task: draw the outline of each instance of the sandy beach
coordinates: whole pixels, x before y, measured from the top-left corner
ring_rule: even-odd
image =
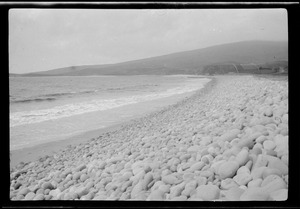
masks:
[[[11,200],[124,200],[221,201],[282,200],[287,200],[288,182],[288,83],[286,79],[272,79],[247,75],[233,75],[229,76],[217,76],[201,90],[188,95],[184,95],[159,101],[151,108],[144,105],[137,109],[141,114],[129,121],[117,124],[110,127],[93,131],[69,139],[36,146],[17,151],[11,152],[11,179],[10,196]]]

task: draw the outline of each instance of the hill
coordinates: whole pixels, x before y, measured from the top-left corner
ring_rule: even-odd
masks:
[[[94,65],[74,66],[63,68],[46,71],[24,74],[22,76],[73,76],[96,75],[148,75],[171,74],[201,74],[204,66],[215,63],[229,62],[232,63],[253,63],[260,64],[272,62],[278,60],[288,60],[288,42],[260,41],[245,41],[243,42],[238,42],[213,46],[195,50],[181,52],[160,56],[125,62],[105,65]]]

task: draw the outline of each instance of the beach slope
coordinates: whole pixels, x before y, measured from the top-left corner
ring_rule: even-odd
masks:
[[[287,200],[288,170],[288,86],[287,80],[273,80],[246,75],[248,76],[218,76],[203,89],[197,92],[190,97],[164,109],[134,120],[109,132],[102,133],[97,137],[90,139],[84,143],[71,145],[54,154],[42,157],[38,160],[27,163],[19,164],[11,169],[11,181],[10,196],[12,200],[146,200],[197,200],[201,201],[222,200],[226,201],[249,200]]]

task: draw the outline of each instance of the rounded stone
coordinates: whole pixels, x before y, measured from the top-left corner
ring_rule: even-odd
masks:
[[[268,168],[264,170],[262,176],[264,180],[267,176],[272,175],[276,175],[281,176],[282,174],[282,172],[277,169]]]
[[[163,176],[162,179],[163,182],[167,184],[174,184],[178,183],[178,180],[175,176],[171,175],[166,175],[168,176]]]
[[[151,192],[147,199],[148,200],[164,200],[165,194],[167,192],[163,191],[162,191],[158,189],[159,190],[155,190]]]
[[[27,200],[31,200],[35,197],[35,193],[34,192],[31,192],[27,193],[24,199]]]
[[[54,189],[53,185],[49,182],[44,182],[46,183],[43,183],[42,187],[44,190],[49,189],[49,190]]]
[[[274,191],[281,189],[286,189],[287,187],[287,185],[283,179],[276,175],[271,175],[264,179],[261,185],[261,187],[266,194],[268,194]]]
[[[86,180],[90,177],[84,173],[84,175],[83,173],[80,177],[80,181],[82,182],[86,182],[84,181]]]
[[[263,180],[260,178],[256,178],[258,179],[255,179],[249,182],[248,184],[248,188],[259,187],[260,187],[261,184]]]
[[[268,200],[268,197],[269,195],[265,193],[262,189],[263,188],[255,187],[253,188],[249,188],[240,196],[240,200],[243,201],[264,201]]]
[[[241,185],[245,185],[252,180],[252,176],[248,173],[243,173],[239,174],[233,177],[233,179],[237,184]]]
[[[263,142],[263,146],[265,150],[273,150],[276,146],[276,144],[271,140],[267,140]]]
[[[29,193],[30,192],[29,188],[25,187],[27,188],[22,188],[18,193],[18,195],[21,195],[26,196],[28,192]]]
[[[243,166],[248,162],[249,158],[249,154],[247,149],[242,149],[237,155],[235,159],[236,162],[238,162],[239,166]]]
[[[73,180],[77,181],[79,178],[80,180],[80,178],[82,174],[79,172],[75,172],[77,173],[73,174],[72,179]]]
[[[239,168],[239,164],[235,161],[228,161],[226,162],[221,165],[220,166],[218,170],[218,173],[221,179],[224,179],[233,177]]]
[[[269,196],[270,198],[270,200],[280,201],[284,201],[287,200],[288,196],[288,190],[286,189],[280,189],[278,190],[277,190],[273,192],[271,192]]]
[[[242,166],[237,170],[237,174],[241,174],[245,173],[250,174],[251,173],[248,167],[246,166]]]
[[[38,194],[32,199],[35,200],[44,200],[44,195],[42,194]]]
[[[74,169],[76,170],[74,171],[78,172],[86,168],[86,165],[84,164],[82,164],[80,165]]]
[[[218,187],[214,185],[200,185],[196,190],[196,196],[199,198],[203,199],[205,201],[209,201],[213,200],[218,199],[220,195],[220,191]]]
[[[267,158],[268,156],[268,168],[278,169],[283,175],[289,174],[288,173],[288,166],[282,161],[278,158],[277,157],[269,156],[268,154]]]
[[[234,188],[230,188],[225,194],[226,199],[230,201],[238,201],[240,200],[240,196],[243,194],[245,190],[242,189],[238,187],[232,187]]]

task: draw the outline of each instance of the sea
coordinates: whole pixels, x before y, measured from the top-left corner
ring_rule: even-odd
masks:
[[[132,110],[140,104],[174,96],[193,92],[202,88],[210,79],[203,76],[174,75],[158,76],[141,75],[137,76],[56,76],[34,77],[9,77],[10,125],[10,150],[15,150],[33,146],[44,143],[60,140],[89,131],[107,127],[130,118],[134,117],[134,111],[126,111],[126,107]]]

